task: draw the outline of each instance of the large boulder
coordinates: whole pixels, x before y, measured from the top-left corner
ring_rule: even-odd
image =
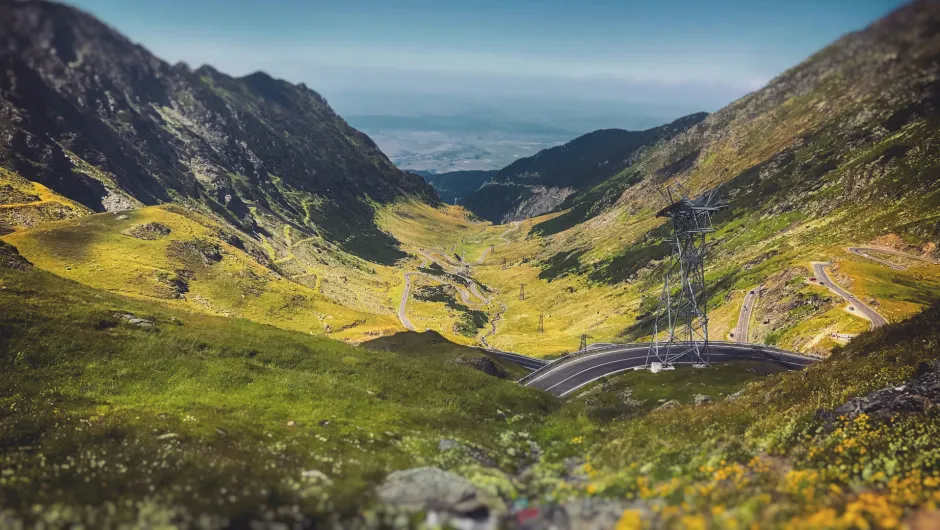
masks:
[[[377,497],[381,503],[399,508],[409,512],[427,512],[427,527],[449,527],[480,530],[496,528],[498,516],[506,511],[504,504],[500,499],[489,495],[475,486],[468,480],[456,474],[433,467],[424,467],[392,472],[383,483],[376,489]]]

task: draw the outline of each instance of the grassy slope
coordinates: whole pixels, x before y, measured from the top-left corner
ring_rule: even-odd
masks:
[[[60,523],[71,518],[98,516],[98,524],[128,519],[137,508],[123,502],[142,502],[156,519],[170,516],[169,506],[232,517],[257,512],[260,503],[275,506],[298,504],[307,515],[364,505],[369,495],[363,488],[392,469],[436,462],[439,437],[457,438],[500,454],[496,447],[509,417],[514,429],[529,430],[544,443],[573,436],[567,428],[541,418],[559,407],[554,398],[427,355],[413,356],[356,347],[237,319],[201,315],[95,290],[35,269],[25,272],[2,269],[0,273],[0,369],[6,382],[0,393],[0,498],[0,505],[24,513],[33,505],[45,506],[42,516]],[[154,328],[137,328],[114,316],[119,311],[155,320]],[[61,506],[98,505],[107,498],[118,508],[110,516],[104,508],[75,512]],[[302,478],[303,471],[316,469],[328,479]],[[509,470],[516,464],[503,458]],[[90,482],[95,488],[77,487]]]
[[[384,351],[393,351],[408,357],[420,359],[428,359],[431,363],[453,362],[458,359],[469,360],[485,358],[489,359],[508,373],[513,380],[519,379],[529,372],[514,363],[505,362],[481,349],[469,347],[451,342],[438,333],[434,332],[417,333],[413,332],[403,332],[391,336],[379,338],[364,342],[360,346],[365,349]]]
[[[37,229],[9,234],[5,239],[19,248],[22,254],[42,268],[91,286],[138,297],[164,300],[168,304],[206,313],[241,317],[290,329],[316,334],[331,332],[339,338],[353,335],[347,328],[358,326],[357,332],[389,328],[395,325],[392,315],[372,315],[335,303],[317,292],[322,289],[322,278],[318,290],[289,281],[221,237],[222,225],[202,216],[171,207],[150,207],[118,214],[107,213],[47,224]],[[221,249],[222,259],[216,263],[207,263],[174,249],[176,244],[197,241],[209,242]],[[140,239],[124,234],[128,229],[155,222],[171,229],[169,235],[153,240]],[[184,299],[177,298],[168,283],[183,280],[187,285]],[[246,238],[241,243],[251,245],[252,241]]]
[[[534,308],[522,308],[525,315],[541,312],[566,315],[553,339],[524,336],[534,330],[531,318],[519,317],[518,336],[505,338],[506,343],[534,353],[537,348],[565,349],[561,343],[574,344],[584,330],[606,340],[622,333],[625,338],[644,338],[650,328],[623,319],[618,330],[572,318],[571,314],[585,315],[584,307],[558,300],[557,289],[577,288],[580,298],[604,309],[603,313],[632,312],[658,291],[651,275],[664,255],[653,243],[666,234],[654,214],[663,204],[658,189],[676,183],[695,194],[723,183],[722,197],[730,202],[729,209],[716,217],[715,246],[708,275],[715,310],[712,328],[724,335],[737,320],[735,292],[762,286],[782,271],[799,265],[809,277],[811,261],[837,261],[837,269],[846,270],[845,287],[859,288],[859,296],[869,296],[890,321],[900,321],[940,298],[940,267],[927,266],[898,273],[846,253],[845,246],[876,241],[892,234],[898,246],[917,253],[937,248],[936,218],[940,194],[936,186],[938,132],[935,97],[928,72],[940,46],[935,32],[925,31],[940,15],[934,4],[921,3],[865,32],[851,35],[775,79],[766,87],[728,106],[670,142],[642,149],[625,170],[573,199],[571,209],[536,224],[528,246],[517,251],[539,265],[542,278],[555,280],[550,286],[534,280],[534,272],[521,270],[513,280],[535,283],[534,291],[551,290]],[[793,350],[826,351],[833,345],[819,338],[829,332],[855,333],[865,322],[835,316],[841,302],[835,298],[810,309],[809,299],[783,288],[771,296],[790,297],[795,302],[784,312],[756,314],[758,321],[771,320],[763,336],[772,334],[777,344]],[[613,295],[621,299],[608,307],[603,302]],[[869,76],[877,68],[883,76]]]
[[[827,361],[802,372],[778,374],[748,383],[739,401],[647,413],[661,398],[687,401],[692,393],[727,394],[758,374],[719,370],[664,373],[662,378],[635,372],[616,379],[606,393],[594,388],[563,406],[554,398],[446,361],[461,347],[420,349],[417,355],[367,349],[236,319],[202,315],[92,289],[41,271],[0,269],[0,371],[9,384],[0,391],[0,500],[6,508],[33,521],[93,521],[100,525],[142,517],[153,523],[196,512],[238,519],[265,515],[286,521],[294,516],[275,507],[296,505],[305,516],[360,510],[369,504],[370,486],[392,469],[429,464],[451,469],[507,499],[522,495],[546,504],[584,495],[638,500],[624,515],[626,525],[637,515],[667,526],[775,527],[792,518],[810,528],[857,517],[886,527],[930,498],[940,467],[939,423],[934,415],[852,421],[835,431],[821,430],[816,410],[832,408],[859,394],[904,381],[921,361],[940,359],[940,333],[934,325],[940,308],[902,324],[865,334]],[[480,448],[498,463],[486,469],[466,457],[437,451],[437,441],[446,436]],[[583,482],[565,472],[564,458],[580,454],[588,458]],[[545,453],[528,473],[515,474],[531,460],[527,440],[537,440]],[[154,328],[137,328],[114,316],[119,311],[153,319]],[[624,411],[617,395],[628,386],[644,404]],[[701,382],[719,385],[702,391]]]
[[[693,404],[695,395],[705,395],[715,399],[721,399],[740,390],[749,382],[758,380],[767,375],[782,372],[782,368],[769,364],[750,361],[742,361],[718,365],[706,370],[683,366],[676,369],[655,374],[648,371],[636,371],[612,376],[579,389],[572,399],[576,401],[583,401],[586,412],[593,419],[599,422],[608,422],[612,420],[639,416],[649,412],[669,400],[675,400],[682,404]]]
[[[652,507],[662,525],[726,528],[736,527],[837,528],[898,528],[905,512],[940,501],[936,493],[940,478],[940,420],[935,412],[905,414],[897,412],[888,418],[837,419],[829,428],[816,412],[833,408],[853,397],[907,380],[920,362],[940,360],[940,330],[934,324],[940,313],[935,307],[900,324],[867,333],[829,359],[804,371],[782,374],[749,384],[739,400],[716,403],[705,408],[683,407],[621,422],[606,430],[592,464],[593,491],[639,499],[641,508]]]
[[[43,185],[30,181],[7,169],[0,168],[0,187],[10,187],[14,192],[0,191],[0,234],[19,228],[35,226],[45,222],[81,216],[91,213],[89,209],[54,192]]]

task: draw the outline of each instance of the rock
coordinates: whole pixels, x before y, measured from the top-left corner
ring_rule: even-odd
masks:
[[[639,517],[647,520],[652,517],[653,513],[642,501],[631,501],[616,499],[586,498],[569,502],[564,505],[568,523],[565,527],[571,530],[591,530],[605,528],[615,528],[626,510],[636,511]]]
[[[934,530],[940,527],[940,511],[928,508],[922,508],[910,515],[905,521],[905,528],[912,530]]]
[[[158,441],[159,440],[167,440],[174,439],[178,438],[179,435],[175,433],[167,433],[157,436]]]
[[[682,406],[680,402],[676,400],[669,400],[654,409],[655,410],[664,410],[673,409]]]
[[[128,313],[117,313],[113,316],[120,318],[124,320],[128,323],[139,327],[148,328],[154,326],[154,322],[150,320],[146,319],[139,318],[132,314]]]
[[[563,462],[565,473],[563,478],[566,482],[576,484],[582,484],[588,481],[589,478],[584,468],[586,461],[583,457],[568,457]]]
[[[478,489],[468,480],[458,475],[433,467],[424,467],[393,472],[387,476],[385,481],[375,490],[380,503],[394,506],[409,512],[427,512],[425,525],[432,528],[449,527],[465,529],[496,529],[497,515],[506,511],[502,501]]]
[[[128,220],[130,217],[127,215],[123,214],[115,216],[115,219],[121,221]]]
[[[199,238],[189,241],[171,241],[165,250],[167,257],[180,260],[188,266],[210,266],[222,260],[223,258],[222,249],[215,243],[206,239]]]
[[[32,264],[26,259],[20,255],[17,248],[5,242],[0,241],[0,267],[2,267],[19,270],[27,270],[31,268]]]
[[[439,441],[438,450],[441,451],[448,451],[454,449],[460,448],[462,445],[454,440],[446,439],[442,439]]]
[[[285,424],[289,427],[294,427],[296,424],[297,423],[293,420],[290,420]]]
[[[321,420],[319,423],[320,426],[323,427],[330,425],[330,421],[328,420]]]
[[[821,412],[822,419],[832,422],[841,416],[851,419],[863,413],[884,419],[903,413],[923,413],[940,405],[940,373],[935,366],[928,365],[919,366],[915,374],[919,373],[903,384],[888,387],[851,400],[829,412]]]
[[[704,405],[712,402],[713,400],[711,396],[700,394],[696,394],[693,398],[695,406],[699,406]]]
[[[744,393],[744,389],[742,389],[738,391],[728,396],[727,396],[726,400],[732,402],[736,401],[742,397]]]
[[[320,471],[315,469],[301,471],[301,477],[306,480],[318,481],[327,484],[331,484],[332,481],[327,475]]]
[[[466,359],[459,357],[453,361],[457,364],[467,365],[488,375],[503,379],[509,379],[509,373],[489,358],[486,357],[470,359]]]
[[[171,234],[171,229],[167,226],[158,222],[152,222],[147,224],[135,226],[122,232],[125,235],[139,239],[146,240],[156,240]]]

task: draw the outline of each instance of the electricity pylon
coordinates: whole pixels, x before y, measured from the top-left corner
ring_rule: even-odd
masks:
[[[520,284],[520,287],[519,300],[525,300],[525,295],[524,284]]]
[[[717,188],[692,199],[680,188],[676,187],[677,197],[669,188],[662,192],[669,205],[655,215],[671,219],[673,232],[668,239],[672,247],[672,254],[665,274],[659,312],[655,321],[653,335],[647,354],[647,367],[653,362],[667,364],[686,364],[709,365],[709,346],[706,286],[704,276],[704,262],[710,246],[706,241],[706,235],[714,230],[711,224],[711,215],[726,206],[716,200]],[[677,279],[679,284],[679,291],[673,295],[672,284]]]
[[[544,333],[544,315],[540,313],[539,318],[538,329],[538,333]]]
[[[590,338],[587,334],[582,334],[580,338],[580,342],[579,346],[578,351],[585,351],[587,348],[587,339]]]

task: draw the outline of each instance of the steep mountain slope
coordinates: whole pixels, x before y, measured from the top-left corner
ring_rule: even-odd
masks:
[[[935,2],[919,1],[898,11],[864,30],[848,35],[770,82],[766,87],[727,106],[656,149],[647,152],[608,181],[571,203],[572,210],[540,228],[543,234],[556,233],[614,207],[649,208],[660,200],[657,188],[680,182],[693,195],[722,183],[729,183],[727,194],[753,210],[767,208],[779,212],[799,210],[827,214],[851,203],[868,202],[888,206],[903,204],[905,212],[936,212],[937,203],[932,148],[940,114],[940,85],[937,78],[940,67],[940,34],[937,30],[940,8]]]
[[[681,118],[669,124],[643,131],[629,131],[614,129],[594,131],[562,145],[541,151],[535,155],[517,161],[499,171],[487,185],[465,199],[463,205],[481,217],[494,222],[505,222],[539,215],[555,210],[570,196],[620,172],[641,149],[673,137],[705,118],[705,112]]]
[[[262,217],[320,233],[348,251],[373,260],[387,262],[401,256],[393,239],[375,227],[372,203],[385,203],[408,195],[434,200],[434,192],[417,176],[397,170],[368,137],[347,125],[321,96],[304,86],[273,79],[261,72],[234,79],[205,66],[193,71],[186,64],[168,65],[91,16],[70,7],[43,1],[0,3],[0,134],[0,166],[95,211],[113,211],[174,201],[222,218],[248,233],[263,234],[274,227]]]
[[[420,173],[428,183],[434,187],[442,201],[453,204],[456,199],[462,202],[467,196],[479,189],[481,185],[493,178],[498,171],[490,171],[480,170],[478,171],[457,171],[441,173]]]
[[[940,267],[920,262],[898,271],[847,251],[852,245],[884,246],[936,258],[940,237],[940,157],[940,3],[918,2],[903,8],[862,31],[850,34],[773,80],[768,86],[735,102],[667,140],[639,150],[618,173],[569,198],[562,213],[525,222],[536,224],[525,240],[502,253],[510,268],[479,271],[480,280],[507,293],[496,300],[507,306],[500,331],[490,342],[498,347],[535,353],[574,348],[582,332],[598,340],[633,340],[648,337],[659,294],[662,268],[671,249],[662,240],[669,230],[654,213],[665,205],[659,190],[679,184],[692,196],[719,185],[729,207],[714,219],[713,250],[706,273],[711,296],[713,338],[730,338],[747,291],[758,290],[750,340],[771,343],[791,350],[825,352],[871,325],[849,303],[814,281],[813,262],[833,262],[830,272],[837,282],[891,322],[899,321],[940,298]],[[545,313],[545,333],[534,334],[541,313]],[[519,285],[525,283],[526,300],[518,300]]]

